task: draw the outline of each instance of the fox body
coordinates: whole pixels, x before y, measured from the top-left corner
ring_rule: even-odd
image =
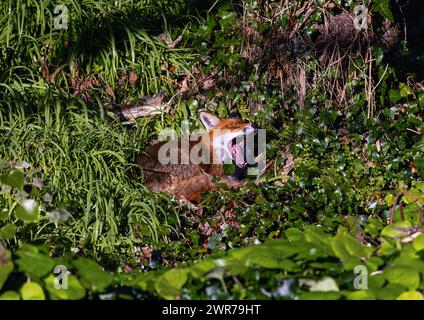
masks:
[[[180,138],[175,142],[173,150],[169,150],[178,161],[170,163],[163,163],[160,156],[168,142],[159,142],[152,145],[142,154],[136,160],[143,170],[145,183],[148,188],[154,192],[163,192],[173,195],[177,198],[197,202],[203,193],[212,189],[217,185],[211,180],[215,177],[221,177],[219,183],[224,183],[231,187],[238,187],[241,183],[231,177],[224,176],[223,167],[224,162],[233,161],[237,167],[242,168],[246,166],[243,154],[243,136],[253,133],[254,129],[250,123],[237,118],[229,118],[221,119],[207,112],[200,112],[200,118],[208,133],[201,136],[199,141],[189,141],[183,142]],[[194,160],[193,153],[197,156]],[[198,161],[199,158],[206,161]],[[236,143],[237,139],[241,142]]]

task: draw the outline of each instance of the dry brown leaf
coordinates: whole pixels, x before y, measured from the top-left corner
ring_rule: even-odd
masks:
[[[136,73],[134,71],[130,71],[129,74],[129,81],[131,85],[131,86],[135,86],[136,82],[138,78]]]
[[[376,147],[378,152],[381,152],[381,142],[379,138],[377,141],[376,139]]]
[[[215,85],[215,81],[213,79],[210,79],[206,80],[203,84],[202,88],[205,90],[208,90],[214,87]]]
[[[293,155],[289,152],[283,152],[283,154],[286,158],[285,164],[283,167],[283,174],[287,176],[293,168],[294,164],[294,159]]]
[[[375,165],[372,161],[368,160],[367,163],[366,163],[369,168],[375,168]]]
[[[105,91],[110,97],[114,97],[114,93],[112,88],[108,85],[106,85],[105,90]]]
[[[144,258],[146,258],[150,263],[152,256],[152,252],[153,250],[149,247],[142,247],[141,251],[142,251]]]

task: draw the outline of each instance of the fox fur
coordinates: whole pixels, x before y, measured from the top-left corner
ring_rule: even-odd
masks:
[[[231,141],[254,130],[249,122],[243,120],[238,118],[229,118],[221,119],[207,112],[200,112],[200,118],[207,132],[207,135],[202,136],[200,141],[189,141],[188,148],[182,148],[181,140],[178,141],[178,160],[182,159],[184,156],[188,156],[193,148],[200,143],[209,154],[210,158],[218,157],[218,161],[211,161],[208,163],[195,163],[188,157],[188,163],[164,164],[160,163],[158,155],[161,148],[167,142],[159,142],[152,145],[142,154],[137,157],[136,162],[143,169],[145,185],[153,192],[163,192],[174,196],[178,199],[185,199],[194,202],[198,202],[204,193],[215,188],[216,184],[213,180],[214,177],[220,177],[219,183],[223,183],[231,187],[237,187],[241,185],[240,182],[231,177],[225,176],[223,168],[224,161],[235,154],[231,149]]]

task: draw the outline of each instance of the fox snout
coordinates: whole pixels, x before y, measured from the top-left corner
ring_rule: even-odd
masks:
[[[222,163],[226,163],[226,161],[233,161],[236,166],[240,168],[243,168],[247,166],[246,153],[246,139],[252,137],[256,130],[254,125],[249,122],[234,116],[228,117],[230,118],[221,119],[207,112],[200,112],[200,118],[206,129],[209,133],[211,142],[212,144],[211,153],[218,156]]]

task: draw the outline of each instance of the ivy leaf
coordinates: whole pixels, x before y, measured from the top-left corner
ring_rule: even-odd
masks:
[[[17,218],[25,222],[38,222],[40,218],[40,207],[38,203],[34,200],[30,199],[25,199],[27,200],[24,200],[19,204],[17,206],[14,210],[14,213]]]
[[[191,268],[190,267],[192,276],[196,277],[200,277],[216,268],[218,265],[215,261],[208,260],[204,260],[194,264]],[[217,260],[220,261],[220,265],[224,264],[226,263],[221,260]]]
[[[28,282],[30,283],[26,283],[21,287],[20,292],[23,299],[24,300],[45,300],[45,296],[42,287],[38,284],[34,282]]]
[[[188,270],[184,269],[174,269],[166,272],[158,278],[155,285],[156,289],[160,296],[166,299],[172,299],[180,293],[183,286],[188,280]]]
[[[19,170],[12,170],[8,175],[1,177],[1,182],[12,187],[14,187],[20,190],[22,190],[24,185],[24,177],[25,177],[23,172]]]
[[[370,257],[365,263],[368,268],[370,271],[371,272],[378,270],[378,268],[384,264],[384,260],[381,259],[381,258],[373,256],[374,257]]]
[[[330,291],[328,292],[302,292],[299,297],[300,300],[335,300],[340,299],[341,295],[341,293],[339,292]]]
[[[360,264],[361,260],[369,257],[372,253],[372,249],[362,246],[357,240],[350,236],[345,234],[337,234],[332,240],[332,248],[336,256],[344,263],[345,269],[349,270],[355,267],[355,265]]]
[[[408,291],[399,295],[396,299],[397,300],[424,300],[424,298],[423,294],[417,291]]]
[[[19,267],[19,270],[25,273],[29,276],[33,278],[40,278],[46,275],[54,269],[55,263],[54,259],[43,253],[39,252],[38,247],[27,245],[16,251],[16,255],[19,257],[16,261],[16,263]]]
[[[401,98],[402,100],[402,97],[399,91],[392,89],[389,90],[389,94],[390,102],[393,103],[397,103]]]
[[[392,194],[388,194],[385,198],[385,200],[388,206],[392,206],[394,202],[395,198],[396,197]]]
[[[0,229],[0,239],[4,239],[6,240],[11,239],[15,236],[17,229],[17,227],[13,224],[7,224],[7,225]]]
[[[380,0],[373,3],[373,10],[378,12],[384,17],[388,19],[392,22],[394,22],[393,14],[392,13],[389,6],[389,0]]]
[[[404,231],[403,232],[403,228],[411,228],[411,224],[407,221],[400,221],[402,222],[398,222],[385,226],[387,227],[384,227],[381,233],[382,236],[386,238],[390,238],[397,239],[406,236],[408,233]]]
[[[79,281],[74,275],[68,274],[67,277],[67,288],[59,289],[55,289],[54,282],[56,278],[53,274],[44,279],[45,287],[48,292],[51,299],[56,300],[60,299],[63,300],[78,300],[84,298],[86,294],[86,291]]]
[[[424,233],[422,233],[415,238],[413,242],[413,246],[416,251],[424,250]]]
[[[399,266],[397,267],[392,267],[384,269],[383,273],[386,279],[391,283],[404,286],[410,290],[414,290],[418,288],[420,281],[420,276],[418,271],[414,269],[407,267]]]
[[[20,294],[14,291],[7,291],[0,295],[0,300],[20,300]]]
[[[158,274],[156,271],[151,271],[137,276],[136,282],[136,286],[140,287],[142,290],[149,291],[154,291],[155,289],[155,285]]]
[[[400,82],[402,83],[399,84],[400,94],[402,97],[406,97],[410,95],[413,95],[413,91],[412,90],[409,86],[404,83]]]
[[[355,290],[357,291],[350,292],[346,292],[345,295],[349,300],[374,300],[376,299],[375,294],[372,290]]]
[[[418,102],[419,106],[423,107],[424,105],[424,93],[422,93],[418,95]]]
[[[379,286],[376,291],[377,299],[384,300],[393,300],[397,298],[401,293],[405,291],[405,288],[395,284],[389,283],[384,287],[383,291],[379,289],[383,287],[383,285]]]
[[[83,286],[89,290],[97,292],[102,291],[112,284],[114,279],[112,274],[106,271],[99,265],[95,262],[91,260],[84,257],[80,257],[72,263],[77,268],[80,279]]]
[[[382,256],[389,256],[398,251],[396,249],[390,242],[386,241],[382,243],[379,251]]]
[[[418,182],[415,187],[419,190],[419,191],[424,192],[424,182]],[[424,98],[424,94],[422,94],[423,96]]]
[[[331,251],[331,237],[327,234],[321,229],[315,226],[311,226],[307,228],[306,228],[304,234],[305,232],[305,239],[310,243],[320,248],[325,251]]]
[[[302,231],[297,228],[296,228],[290,227],[292,228],[288,228],[285,232],[286,237],[291,241],[299,241],[303,239],[304,237],[304,235]]]
[[[8,219],[9,215],[9,210],[5,208],[4,208],[0,210],[0,221],[4,221]]]

